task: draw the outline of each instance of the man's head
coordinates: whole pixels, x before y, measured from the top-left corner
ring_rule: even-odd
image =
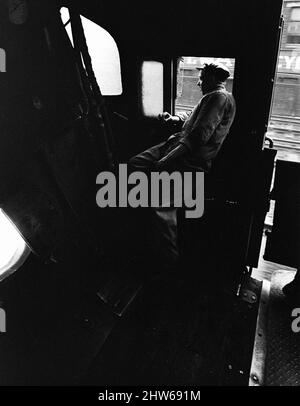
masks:
[[[210,64],[205,64],[202,68],[197,68],[199,71],[199,80],[197,84],[201,88],[203,95],[215,89],[218,85],[223,83],[227,80],[230,75],[230,73],[227,67],[221,64],[216,64],[212,63]]]

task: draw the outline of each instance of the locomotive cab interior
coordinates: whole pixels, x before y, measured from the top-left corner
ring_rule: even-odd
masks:
[[[6,310],[6,329],[0,333],[1,381],[4,385],[241,385],[263,385],[264,366],[253,361],[256,345],[257,322],[264,290],[263,283],[251,276],[252,269],[258,267],[266,217],[268,211],[276,150],[265,139],[270,116],[282,26],[282,0],[262,0],[245,3],[234,0],[144,2],[134,10],[125,2],[45,0],[16,1],[0,1],[1,45],[6,54],[6,70],[1,74],[0,159],[0,256],[0,307]],[[186,219],[179,210],[180,264],[176,273],[165,272],[159,260],[151,254],[151,210],[143,208],[113,207],[101,208],[96,205],[97,175],[102,171],[112,171],[138,153],[166,139],[172,133],[156,118],[166,110],[172,114],[190,108],[194,92],[200,92],[193,86],[198,60],[207,61],[221,60],[230,63],[231,75],[227,85],[235,97],[237,109],[235,120],[209,175],[205,176],[205,213],[200,219]],[[275,262],[273,241],[280,246],[275,234],[268,240],[267,253]],[[191,85],[183,89],[181,81],[184,67],[191,73]],[[12,252],[5,261],[4,252]],[[296,267],[294,260],[286,265]]]

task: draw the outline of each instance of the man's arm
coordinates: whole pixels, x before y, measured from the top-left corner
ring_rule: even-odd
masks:
[[[181,113],[174,115],[169,114],[171,113],[165,112],[158,116],[159,120],[160,120],[165,124],[169,124],[176,127],[178,129],[180,129],[189,116],[191,112],[187,113]]]
[[[193,149],[194,144],[199,145],[204,145],[208,142],[215,130],[222,120],[226,106],[227,98],[225,94],[217,92],[208,97],[207,101],[203,100],[203,106],[201,106],[198,116],[195,121],[192,131],[181,141],[189,150]]]

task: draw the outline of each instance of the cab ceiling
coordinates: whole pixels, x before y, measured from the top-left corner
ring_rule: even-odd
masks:
[[[175,2],[169,0],[159,1],[155,0],[147,1],[141,1],[135,5],[128,2],[112,1],[69,1],[65,0],[63,4],[76,6],[81,13],[109,31],[113,36],[121,49],[132,50],[136,54],[171,54],[194,53],[197,48],[202,55],[216,54],[221,55],[235,54],[252,45],[264,47],[264,42],[268,43],[272,36],[272,29],[266,31],[266,24],[274,24],[277,31],[278,21],[282,5],[282,0],[263,0],[246,2],[239,0],[216,0],[202,1],[188,0]]]

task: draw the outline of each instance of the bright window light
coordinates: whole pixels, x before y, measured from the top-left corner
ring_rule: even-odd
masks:
[[[0,281],[4,278],[4,274],[8,272],[16,270],[16,265],[20,266],[19,262],[23,255],[27,250],[29,251],[25,242],[20,234],[8,218],[0,208]]]
[[[105,30],[96,24],[86,18],[81,16],[83,26],[92,63],[96,78],[102,94],[105,96],[122,94],[121,70],[120,63],[119,52],[115,41],[111,35]],[[69,12],[67,8],[63,7],[61,10],[61,17],[64,24],[68,23],[66,26],[66,30],[73,45],[71,25],[69,22]]]
[[[146,116],[150,116],[154,117],[163,112],[163,64],[159,62],[153,61],[145,61],[142,66],[142,95],[143,111]]]

